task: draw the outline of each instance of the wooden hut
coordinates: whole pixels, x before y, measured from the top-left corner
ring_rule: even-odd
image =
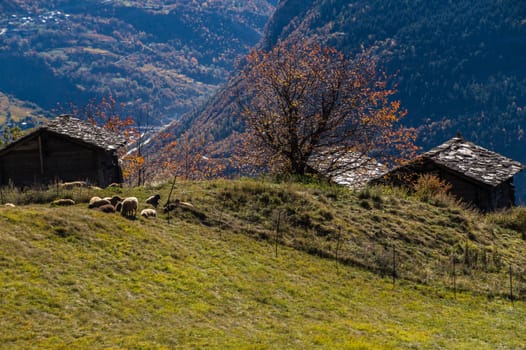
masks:
[[[18,187],[48,184],[58,181],[85,181],[103,187],[113,183],[122,183],[122,172],[118,161],[117,150],[125,145],[125,138],[119,135],[89,123],[67,115],[62,115],[0,149],[0,185],[13,184]]]
[[[409,163],[391,170],[382,176],[374,180],[373,183],[389,183],[399,185],[408,185],[418,176],[424,174],[433,174],[452,185],[450,193],[463,201],[474,205],[483,211],[492,211],[512,207],[515,203],[515,191],[513,181],[513,176],[526,168],[520,163],[467,141],[459,135],[441,145],[434,148],[418,157]]]

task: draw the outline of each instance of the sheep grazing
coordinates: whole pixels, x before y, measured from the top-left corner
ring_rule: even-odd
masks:
[[[111,183],[111,184],[107,186],[110,188],[122,188],[122,184],[118,183]]]
[[[98,208],[104,205],[111,205],[111,202],[108,200],[104,199],[100,199],[100,200],[94,202],[88,205],[88,207],[89,209]]]
[[[97,197],[99,196],[95,196],[91,198],[89,202],[89,206],[90,205],[96,202],[101,200],[103,198]]]
[[[16,207],[16,205],[12,203],[7,203],[3,206],[12,208]]]
[[[158,204],[159,206],[159,201],[161,197],[159,194],[155,194],[154,196],[150,196],[150,197],[146,199],[146,203],[149,204],[150,204],[154,207],[157,208]]]
[[[61,188],[65,190],[70,190],[75,188],[79,188],[86,187],[88,186],[86,181],[74,181],[70,182],[65,182],[61,184],[60,185]]]
[[[110,201],[113,206],[116,207],[118,203],[123,201],[123,198],[119,197],[121,196],[115,195],[112,197],[111,197]]]
[[[137,211],[138,207],[138,199],[135,197],[128,197],[123,200],[122,205],[121,213],[124,217],[128,217],[128,218],[132,217],[135,218],[136,216]]]
[[[68,206],[75,205],[75,201],[71,199],[57,199],[51,203],[51,205],[56,206]]]
[[[166,213],[170,212],[174,210],[178,207],[180,207],[184,209],[194,209],[194,207],[191,203],[187,202],[183,202],[178,199],[173,200],[175,201],[169,203],[164,206],[164,213]]]
[[[142,216],[146,218],[152,218],[157,216],[157,213],[155,209],[147,208],[149,209],[143,209],[140,214]]]
[[[122,202],[123,199],[119,196],[117,195],[112,196],[114,197],[105,197],[102,199],[107,200],[115,207],[118,204],[116,203]]]
[[[183,208],[188,209],[194,209],[194,208],[193,204],[189,203],[190,202],[185,202],[179,201],[178,205]]]
[[[106,213],[114,213],[115,211],[115,209],[113,205],[109,204],[105,204],[97,208],[98,210],[103,212]]]
[[[177,204],[173,203],[169,203],[164,206],[163,211],[165,214],[170,212],[176,209],[177,208]]]

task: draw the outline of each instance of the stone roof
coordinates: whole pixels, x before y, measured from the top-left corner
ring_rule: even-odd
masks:
[[[318,156],[314,156],[312,160],[309,164],[318,171],[331,179],[334,183],[355,189],[363,187],[371,180],[385,173],[386,166],[365,155],[353,152],[348,152],[338,158],[336,161],[331,161],[331,156],[322,153]]]
[[[55,133],[78,139],[84,142],[101,148],[107,151],[112,151],[118,149],[126,144],[126,140],[123,136],[74,117],[67,115],[62,115],[52,120],[51,120],[40,128],[51,131]]]
[[[462,174],[479,182],[492,186],[496,186],[512,177],[526,168],[523,164],[508,158],[467,141],[460,137],[455,137],[421,155],[419,158],[429,159],[440,165]]]
[[[358,189],[364,187],[373,179],[385,173],[386,166],[372,159],[368,160],[358,164],[355,169],[349,170],[333,177],[333,181],[337,184],[349,187],[354,189]]]

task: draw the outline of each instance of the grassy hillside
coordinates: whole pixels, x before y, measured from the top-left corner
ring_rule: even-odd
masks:
[[[44,112],[34,105],[23,102],[8,96],[0,92],[0,124],[3,128],[7,126],[18,125],[24,122],[31,123],[31,121],[38,120],[38,116],[44,114]]]
[[[518,348],[526,342],[524,319],[526,304],[518,299],[513,303],[505,298],[507,263],[514,262],[515,296],[525,298],[524,272],[517,269],[524,265],[524,209],[506,214],[483,216],[446,203],[447,199],[433,198],[423,201],[400,192],[392,193],[375,189],[354,193],[341,188],[317,184],[276,183],[266,181],[241,180],[178,184],[173,197],[193,203],[194,209],[174,211],[169,219],[164,213],[154,220],[128,220],[116,215],[89,210],[85,203],[65,208],[56,208],[46,204],[23,204],[29,202],[45,202],[57,195],[56,189],[43,193],[3,191],[3,199],[21,203],[17,208],[0,208],[0,349],[61,348],[121,348],[144,349],[195,348],[297,349],[314,348],[334,349],[453,348]],[[58,196],[86,199],[93,194],[133,194],[142,199],[158,191],[165,199],[170,187],[98,191],[78,190],[59,192]],[[441,259],[448,259],[453,252],[457,255],[457,282],[460,290],[455,296],[448,277],[442,275]],[[383,252],[385,244],[396,245],[399,278],[393,287]],[[274,235],[277,210],[280,214],[280,243],[275,256]],[[495,253],[484,265],[482,251]],[[335,259],[335,247],[339,240],[338,263]]]

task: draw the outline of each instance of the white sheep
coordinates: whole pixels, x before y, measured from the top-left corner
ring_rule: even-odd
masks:
[[[118,204],[116,203],[122,202],[123,198],[119,197],[121,196],[115,195],[112,197],[111,197],[110,201],[113,206],[115,206]]]
[[[104,199],[100,199],[100,200],[94,202],[88,205],[88,208],[92,209],[94,208],[98,208],[104,205],[110,204],[111,206],[111,202],[108,200]]]
[[[89,206],[90,205],[96,202],[101,200],[101,198],[97,196],[95,196],[91,198],[89,202]]]
[[[106,213],[114,213],[115,211],[115,209],[113,205],[109,204],[106,204],[96,208],[100,211]]]
[[[147,208],[148,209],[143,209],[140,214],[142,216],[146,218],[150,218],[158,216],[157,215],[157,213],[155,209]]]
[[[135,197],[128,197],[123,200],[122,205],[121,214],[126,217],[131,217],[135,218],[137,212],[138,206],[138,199]]]
[[[57,199],[50,204],[53,206],[68,206],[75,205],[75,201],[71,199]]]
[[[7,203],[3,206],[7,207],[11,207],[12,208],[16,207],[16,205],[12,203]]]
[[[178,199],[174,199],[176,200],[172,201],[164,206],[164,213],[166,213],[170,212],[174,210],[178,207],[188,210],[191,210],[195,208],[194,205],[188,202],[183,202]]]
[[[87,187],[87,182],[85,181],[73,181],[71,182],[65,182],[60,184],[60,187],[65,190],[71,190],[75,188],[83,188]]]

